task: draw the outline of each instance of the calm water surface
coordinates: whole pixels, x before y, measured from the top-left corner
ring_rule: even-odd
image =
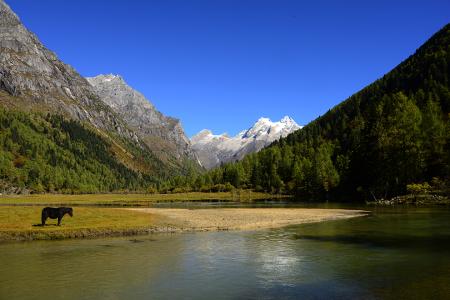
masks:
[[[263,231],[198,233],[107,239],[42,242],[21,242],[0,244],[0,299],[244,299],[345,299],[349,298],[366,299],[450,299],[450,209],[377,209],[369,217],[296,226]]]

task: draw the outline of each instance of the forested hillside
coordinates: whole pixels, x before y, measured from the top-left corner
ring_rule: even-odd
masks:
[[[243,187],[261,190],[294,194],[311,199],[366,199],[374,197],[387,197],[405,193],[407,184],[428,181],[435,177],[446,180],[450,173],[450,126],[449,122],[450,102],[449,80],[450,60],[450,25],[446,25],[410,57],[385,76],[332,109],[302,129],[275,143],[258,153],[250,155],[240,162],[225,165],[198,177],[193,176],[176,178],[167,185],[180,188],[208,190],[228,183],[236,187]]]
[[[27,190],[34,192],[89,193],[98,192],[106,192],[116,190],[141,190],[153,183],[155,179],[151,175],[144,176],[119,162],[113,153],[114,146],[92,130],[84,126],[80,122],[66,119],[57,115],[30,113],[0,109],[0,189],[4,191],[17,192]],[[150,157],[147,158],[135,147],[136,155],[142,155],[143,165],[152,165],[159,161]],[[154,165],[153,170],[160,170],[163,166]]]

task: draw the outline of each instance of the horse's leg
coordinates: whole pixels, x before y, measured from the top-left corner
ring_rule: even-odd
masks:
[[[45,226],[45,223],[47,218],[47,214],[43,211],[41,217],[42,226]]]
[[[61,221],[63,216],[58,216],[58,224],[56,225],[60,226],[61,225]]]

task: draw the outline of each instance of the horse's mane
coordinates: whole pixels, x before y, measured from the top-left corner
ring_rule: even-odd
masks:
[[[61,208],[58,208],[61,212],[66,213],[71,212],[74,210],[70,207],[59,207]]]

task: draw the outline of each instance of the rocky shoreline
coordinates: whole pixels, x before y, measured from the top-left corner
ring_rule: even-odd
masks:
[[[450,205],[450,199],[445,196],[434,194],[427,194],[417,195],[409,194],[407,195],[397,196],[390,199],[380,199],[376,201],[366,202],[367,205],[376,206],[388,206],[405,205],[428,206],[443,206]]]

